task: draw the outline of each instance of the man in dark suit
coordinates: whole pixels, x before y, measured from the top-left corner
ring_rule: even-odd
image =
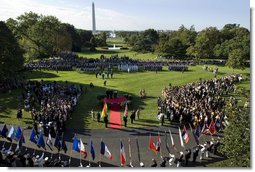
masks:
[[[127,127],[127,116],[123,116],[124,126]]]
[[[108,116],[107,114],[104,118],[105,128],[109,127],[108,126]]]

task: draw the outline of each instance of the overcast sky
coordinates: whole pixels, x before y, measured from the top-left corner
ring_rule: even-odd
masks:
[[[177,30],[181,24],[187,27],[194,25],[196,30],[198,31],[210,26],[215,26],[220,30],[225,24],[232,23],[236,23],[249,29],[250,27],[250,0],[92,0],[22,0],[0,0],[0,20],[6,20],[9,18],[15,18],[25,12],[33,11],[34,12],[45,15],[53,15],[60,19],[63,22],[72,24],[76,27],[82,29],[91,30],[92,26],[92,2],[95,2],[96,22],[97,30],[144,30],[149,28],[153,28],[157,30]]]

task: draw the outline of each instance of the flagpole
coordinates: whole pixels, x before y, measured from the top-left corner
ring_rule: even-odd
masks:
[[[81,152],[79,152],[80,156],[80,165],[81,163]]]
[[[180,126],[179,128],[179,135],[180,139],[181,147],[183,147],[183,150],[185,150],[185,146],[182,139],[183,139],[181,133]]]
[[[2,148],[5,146],[6,140],[5,140],[2,146]]]
[[[90,161],[91,161],[91,157],[89,155],[89,166],[88,164],[89,168],[91,166]],[[90,144],[91,144],[92,136],[91,136],[90,140]]]
[[[71,146],[71,150],[69,158],[69,164],[70,166],[72,152],[73,151]]]
[[[129,141],[129,156],[130,164],[129,162],[131,168],[132,166],[133,168],[132,162],[131,149],[131,145],[130,141],[131,143],[130,139],[130,137],[128,143]]]
[[[99,167],[101,167],[102,155],[100,150],[100,156],[99,163]],[[101,141],[102,143],[102,139],[101,137]]]
[[[193,136],[196,142],[195,134],[194,136],[193,130],[190,123],[189,124],[190,128]]]
[[[175,146],[175,143],[173,146],[174,141],[173,143],[173,139],[172,134],[170,128],[169,131],[171,142],[171,144],[175,151],[177,152],[177,150]]]
[[[35,155],[35,153],[36,149],[34,149],[33,155]]]
[[[138,141],[138,138],[136,136],[136,140],[137,148],[138,156],[139,164],[141,162],[140,157],[140,153]]]
[[[167,133],[165,129],[165,140],[166,148],[168,152],[168,155],[170,153],[169,146],[169,144],[167,140]]]
[[[161,139],[160,139],[160,143],[157,143],[161,145],[159,145],[160,153],[160,157],[163,158],[162,155],[162,150],[161,143]],[[158,136],[160,137],[160,134],[158,130]]]

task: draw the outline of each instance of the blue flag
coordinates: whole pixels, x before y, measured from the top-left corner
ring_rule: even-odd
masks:
[[[72,149],[80,153],[79,145],[79,141],[76,136],[76,134],[73,139],[73,142]]]
[[[43,134],[41,130],[39,136],[37,143],[37,145],[44,148],[45,150],[45,143],[43,138]]]
[[[90,146],[90,151],[93,161],[95,158],[95,152],[93,146],[92,140],[91,139]]]
[[[1,133],[2,137],[5,137],[6,139],[8,130],[6,125],[7,124],[5,124],[2,129]]]
[[[19,126],[16,132],[14,140],[15,139],[17,141],[20,139],[22,131],[20,127]]]
[[[30,139],[29,140],[34,143],[36,144],[37,143],[36,138],[36,133],[33,127],[30,137]]]
[[[64,150],[65,154],[67,151],[67,147],[65,141],[64,134],[63,132],[62,136],[61,149]]]

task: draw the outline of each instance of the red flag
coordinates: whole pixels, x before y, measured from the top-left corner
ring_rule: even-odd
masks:
[[[212,118],[210,125],[209,126],[209,130],[211,134],[211,135],[216,134],[216,129],[215,124]]]
[[[126,162],[126,156],[123,144],[122,145],[122,141],[121,140],[120,153],[120,158],[121,166],[124,166]]]
[[[150,149],[156,153],[157,153],[157,150],[154,143],[153,144],[151,136],[150,134],[149,143],[149,149]]]

